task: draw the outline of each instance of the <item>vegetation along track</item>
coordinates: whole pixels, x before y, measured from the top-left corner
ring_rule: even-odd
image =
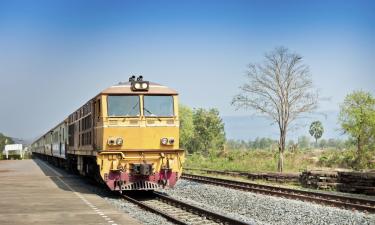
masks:
[[[180,201],[169,197],[161,193],[157,192],[145,192],[139,193],[127,193],[122,196],[125,200],[129,201],[151,212],[155,213],[164,217],[175,224],[190,225],[230,224],[231,225],[240,225],[249,224],[244,222],[209,211]]]
[[[184,173],[181,178],[193,181],[210,184],[226,187],[248,191],[257,193],[262,194],[275,196],[306,201],[313,202],[326,205],[354,210],[364,211],[372,213],[375,213],[375,200],[356,198],[350,197],[326,193],[317,192],[313,192],[274,186],[258,184],[237,181],[217,178],[197,175],[189,174]]]

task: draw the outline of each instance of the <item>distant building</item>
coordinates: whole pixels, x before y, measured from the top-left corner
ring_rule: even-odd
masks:
[[[23,149],[23,145],[21,144],[7,144],[9,145],[5,145],[3,153],[3,157],[4,155],[6,159],[12,158],[11,159],[19,158],[22,159],[23,157],[24,152]]]

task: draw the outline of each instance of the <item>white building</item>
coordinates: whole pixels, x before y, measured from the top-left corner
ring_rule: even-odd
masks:
[[[3,155],[5,155],[7,160],[9,157],[10,156],[19,156],[22,160],[23,156],[23,148],[22,144],[8,144],[7,146],[6,144],[3,153]]]

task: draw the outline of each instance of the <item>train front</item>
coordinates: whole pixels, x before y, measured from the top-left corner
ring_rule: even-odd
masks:
[[[147,82],[140,77],[136,80],[134,76],[126,83],[121,83],[111,87],[104,91],[98,96],[99,112],[101,122],[101,126],[96,127],[96,134],[97,138],[102,140],[102,146],[98,146],[100,150],[97,155],[97,163],[99,167],[101,177],[110,189],[115,191],[134,190],[152,190],[160,188],[173,187],[179,178],[182,172],[182,166],[184,159],[184,150],[179,149],[179,128],[178,105],[178,93],[171,89],[161,85]]]

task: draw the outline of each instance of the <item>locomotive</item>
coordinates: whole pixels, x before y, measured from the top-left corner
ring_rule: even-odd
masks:
[[[121,82],[106,89],[101,92],[30,145],[33,154],[65,168],[77,172],[82,175],[95,177],[101,182],[105,183],[111,191],[142,190],[150,190],[173,187],[181,175],[185,154],[184,150],[179,148],[179,127],[178,104],[178,94],[175,90],[159,84],[143,80],[142,76],[137,77],[131,76],[128,82]]]

